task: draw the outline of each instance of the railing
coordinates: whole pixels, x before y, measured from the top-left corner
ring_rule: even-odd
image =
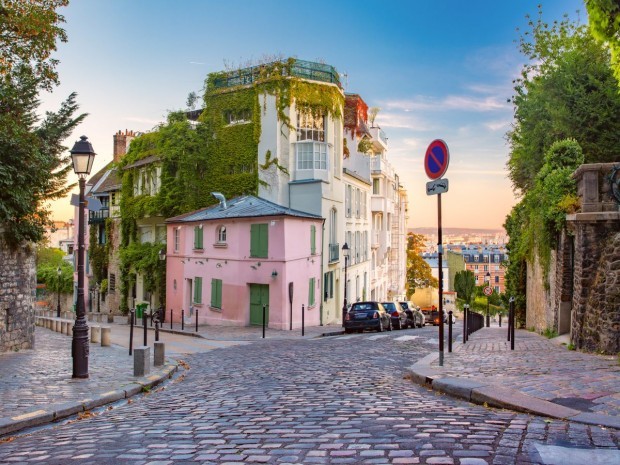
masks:
[[[279,75],[282,76],[294,76],[305,79],[335,84],[342,88],[339,78],[339,75],[335,68],[330,65],[295,59],[290,60],[278,61],[266,64],[259,65],[223,73],[221,77],[213,79],[211,85],[216,89],[248,85],[262,79],[267,79],[271,76]]]
[[[107,208],[103,208],[98,211],[89,211],[89,217],[88,224],[92,224],[101,223],[105,221],[109,216],[109,209]]]
[[[380,155],[372,158],[371,163],[371,171],[376,172],[381,172],[389,178],[394,178],[394,170],[390,164],[384,159]]]
[[[329,244],[329,261],[330,263],[335,262],[339,260],[339,245],[340,244],[337,243],[333,244]]]

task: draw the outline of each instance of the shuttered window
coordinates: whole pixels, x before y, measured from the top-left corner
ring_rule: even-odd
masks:
[[[251,224],[251,241],[250,248],[251,246],[250,255],[251,257],[260,258],[268,258],[268,224]]]
[[[311,240],[310,238],[311,244],[311,253],[312,255],[316,254],[316,227],[315,225],[311,225],[311,231],[310,229],[311,236]]]
[[[194,296],[193,301],[198,304],[202,303],[202,278],[200,277],[195,277],[194,280]]]
[[[194,249],[203,249],[203,231],[201,227],[197,225],[194,229]]]
[[[217,308],[222,308],[222,280],[218,279],[212,279],[211,284],[211,306]]]
[[[315,305],[315,278],[310,278],[309,283],[309,298],[308,307],[311,307]]]

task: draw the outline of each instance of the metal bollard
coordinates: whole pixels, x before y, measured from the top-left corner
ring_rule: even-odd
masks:
[[[265,336],[265,328],[266,310],[266,306],[267,305],[263,304],[262,313],[262,337],[264,340]]]
[[[198,308],[196,308],[195,311],[195,317],[196,315],[195,324],[195,332],[198,332]]]
[[[170,328],[172,331],[173,327],[173,309],[170,309]]]
[[[145,347],[148,345],[147,342],[147,318],[146,313],[143,313],[143,342],[144,342],[143,346]]]
[[[501,329],[502,323],[502,316],[501,312],[498,312],[498,320],[499,326]]]
[[[129,353],[130,357],[132,354],[133,344],[134,322],[135,324],[135,309],[131,309],[133,310],[130,310],[130,325],[129,346]]]
[[[155,322],[155,342],[158,342],[159,340],[159,322],[157,319]]]
[[[181,328],[183,332],[184,330],[184,309],[182,309]]]
[[[514,297],[511,297],[510,302],[510,315],[511,313],[510,321],[511,319],[510,324],[511,350],[514,350],[515,340],[515,314],[514,301],[515,301]]]
[[[302,305],[302,337],[304,337],[305,333],[305,307],[303,303]]]
[[[449,310],[448,315],[448,353],[452,352],[452,327],[453,323],[452,322],[452,318],[453,312]]]

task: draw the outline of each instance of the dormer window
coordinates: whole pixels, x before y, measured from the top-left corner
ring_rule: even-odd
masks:
[[[325,126],[326,124],[324,115],[314,115],[310,113],[302,112],[298,112],[297,129],[297,141],[310,140],[324,142],[325,140]]]

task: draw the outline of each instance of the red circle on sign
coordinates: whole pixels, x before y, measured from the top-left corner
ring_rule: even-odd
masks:
[[[447,170],[449,162],[449,152],[447,144],[442,140],[436,138],[428,147],[425,155],[424,164],[425,170],[427,175],[431,180],[435,180],[441,178]]]
[[[492,288],[487,286],[483,289],[483,293],[487,296],[488,296],[492,295],[493,291],[493,289]]]

